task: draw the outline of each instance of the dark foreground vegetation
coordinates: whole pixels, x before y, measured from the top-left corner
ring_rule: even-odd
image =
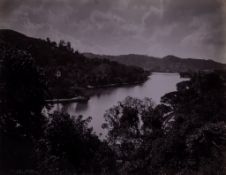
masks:
[[[0,175],[17,175],[21,174],[32,175],[70,175],[74,174],[89,175],[97,174],[108,175],[185,175],[225,175],[226,117],[225,91],[226,73],[222,71],[197,73],[192,75],[190,81],[181,82],[177,86],[177,91],[164,95],[160,105],[154,106],[151,99],[140,100],[129,97],[107,111],[105,115],[106,120],[102,127],[109,131],[105,140],[100,140],[88,125],[92,118],[85,119],[81,116],[70,116],[64,113],[57,112],[46,117],[42,112],[45,100],[48,96],[48,83],[44,74],[36,64],[31,55],[24,51],[6,49],[0,53],[6,56],[2,59],[0,73]]]
[[[70,42],[66,42],[62,40],[58,43],[52,41],[48,38],[45,40],[28,37],[20,33],[10,30],[5,30],[1,29],[0,32],[0,57],[4,57],[3,53],[6,47],[9,52],[12,50],[21,50],[25,51],[30,54],[33,58],[36,65],[40,71],[45,77],[47,81],[50,94],[53,98],[71,98],[76,96],[85,95],[88,90],[87,87],[100,87],[105,86],[110,84],[114,84],[121,85],[126,83],[128,84],[136,82],[143,82],[148,78],[149,72],[135,66],[128,66],[120,64],[116,62],[110,61],[106,59],[97,59],[99,58],[91,59],[87,58],[72,48]]]

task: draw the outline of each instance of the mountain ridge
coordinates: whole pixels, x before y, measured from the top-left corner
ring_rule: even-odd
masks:
[[[91,58],[104,58],[124,64],[129,65],[135,65],[141,67],[146,70],[160,72],[177,72],[198,71],[209,70],[222,69],[226,69],[226,64],[217,62],[213,60],[209,59],[186,58],[182,58],[172,55],[168,55],[164,57],[160,58],[161,57],[156,57],[145,55],[134,54],[118,55],[119,56],[112,55],[114,56],[108,55],[101,55],[90,53],[83,53],[86,57]]]

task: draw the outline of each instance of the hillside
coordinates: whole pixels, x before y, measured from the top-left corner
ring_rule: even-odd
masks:
[[[12,30],[0,29],[0,58],[3,57],[4,49],[14,49],[26,51],[26,52],[31,54],[37,66],[42,72],[45,76],[48,82],[48,87],[52,96],[60,98],[71,97],[79,95],[83,95],[87,87],[105,86],[111,84],[123,84],[128,83],[141,82],[146,80],[149,72],[145,71],[141,68],[133,66],[128,66],[120,64],[116,62],[110,61],[106,59],[93,59],[87,58],[83,55],[76,51],[72,48],[69,42],[61,41],[58,43],[51,41],[48,37],[46,40],[42,39],[32,38]]]
[[[90,53],[84,53],[85,56],[91,58],[104,58],[108,59],[112,61],[116,61],[123,64],[128,65],[134,65],[144,68],[142,69],[148,70],[154,72],[184,72],[195,71],[208,70],[221,69],[225,69],[226,65],[221,63],[216,62],[212,60],[197,59],[189,58],[181,58],[171,55],[161,58],[154,57],[143,55],[138,55],[134,54],[124,55],[115,56],[103,55],[98,55]]]

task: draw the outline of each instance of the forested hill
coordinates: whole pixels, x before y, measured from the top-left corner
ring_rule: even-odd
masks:
[[[155,72],[181,72],[194,71],[207,70],[222,69],[226,69],[226,65],[221,63],[216,62],[212,60],[197,59],[189,58],[181,58],[171,55],[165,56],[167,57],[159,58],[150,56],[142,55],[131,54],[127,55],[112,56],[106,55],[98,55],[91,53],[84,53],[85,56],[91,58],[104,58],[121,63],[127,65],[134,65],[139,66],[145,69],[145,70],[149,70]]]
[[[0,59],[4,57],[4,49],[10,50],[22,50],[31,55],[35,62],[35,63],[45,76],[48,82],[48,86],[53,97],[70,97],[82,94],[87,87],[96,86],[103,86],[111,84],[117,84],[132,83],[140,81],[145,81],[149,73],[141,68],[133,66],[128,66],[120,64],[116,62],[110,61],[106,59],[98,59],[100,58],[93,59],[87,58],[72,48],[70,42],[66,42],[62,40],[58,43],[52,41],[48,38],[44,39],[38,39],[30,37],[12,30],[4,29],[0,29]]]

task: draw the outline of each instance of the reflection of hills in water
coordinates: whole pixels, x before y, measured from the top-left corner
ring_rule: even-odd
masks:
[[[88,109],[89,103],[87,102],[83,102],[81,103],[77,103],[76,105],[75,112],[78,112],[79,113]]]
[[[145,82],[143,83],[142,83],[134,85],[133,84],[120,86],[111,87],[103,88],[99,88],[95,89],[95,92],[93,96],[97,96],[95,97],[99,98],[105,95],[110,95],[114,93],[117,89],[123,89],[121,90],[125,89],[126,91],[130,89],[131,87],[131,89],[135,87],[140,87],[140,86],[142,87],[143,86]]]
[[[78,103],[70,103],[62,105],[62,107],[61,111],[66,112],[70,112],[68,113],[75,115],[76,113],[76,115],[83,111],[87,110],[88,106],[88,102],[80,102]]]
[[[89,107],[89,103],[87,102],[75,102],[77,103],[72,103],[64,104],[62,105],[61,103],[61,108],[60,110],[64,112],[66,112],[72,115],[77,115],[83,112],[84,111],[86,111]]]

